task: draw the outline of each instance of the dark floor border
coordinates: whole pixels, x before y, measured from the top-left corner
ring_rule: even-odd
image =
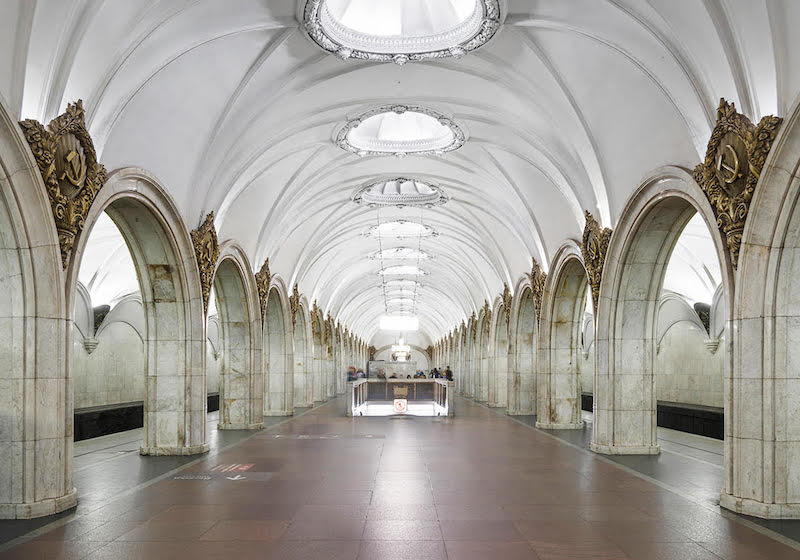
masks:
[[[143,427],[143,402],[134,402],[79,409],[74,411],[74,441],[80,441],[97,437],[131,430]],[[207,412],[214,412],[219,410],[219,393],[210,393],[207,398]]]
[[[657,401],[657,426],[708,437],[720,440],[724,440],[724,411],[720,408],[663,401]],[[581,397],[581,407],[584,411],[593,412],[593,393],[582,392]]]

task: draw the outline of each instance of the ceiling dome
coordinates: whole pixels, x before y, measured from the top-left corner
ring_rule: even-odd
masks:
[[[304,12],[304,25],[311,38],[324,49],[344,58],[380,61],[393,61],[398,64],[429,58],[458,57],[481,46],[491,38],[499,27],[500,10],[498,0],[308,0]]]
[[[402,157],[408,154],[428,155],[433,154],[440,154],[460,148],[464,143],[466,138],[462,128],[442,113],[424,107],[403,105],[394,105],[376,108],[366,112],[354,119],[349,120],[339,131],[336,137],[336,143],[342,148],[362,156],[367,155],[394,155]]]
[[[448,198],[439,187],[419,180],[404,178],[394,178],[369,184],[357,190],[353,196],[354,202],[367,204],[371,207],[376,206],[385,206],[390,205],[399,207],[410,206],[419,206],[432,207],[447,202]]]

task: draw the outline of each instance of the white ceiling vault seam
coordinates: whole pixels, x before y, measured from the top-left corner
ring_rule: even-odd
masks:
[[[219,238],[238,240],[254,264],[269,256],[271,269],[366,340],[376,333],[378,315],[384,312],[386,295],[380,292],[375,240],[361,235],[375,220],[375,210],[351,200],[357,188],[386,177],[407,177],[442,186],[449,201],[424,211],[424,221],[440,233],[418,241],[383,241],[384,250],[405,246],[431,254],[419,264],[427,272],[414,299],[421,330],[415,344],[436,340],[528,272],[534,256],[547,271],[552,251],[568,238],[580,238],[585,209],[610,228],[643,177],[666,164],[690,169],[703,157],[720,96],[732,101],[755,122],[764,114],[785,111],[800,94],[800,67],[790,64],[789,53],[800,52],[800,36],[789,31],[800,24],[800,3],[793,0],[745,1],[735,0],[500,0],[500,28],[487,43],[465,54],[398,64],[339,59],[318,46],[303,30],[304,0],[135,0],[120,3],[94,0],[5,0],[10,17],[0,20],[0,34],[13,49],[0,49],[0,91],[17,116],[47,122],[68,103],[82,98],[98,155],[109,170],[127,166],[143,167],[165,185],[188,225],[214,210]],[[457,150],[440,156],[362,157],[343,151],[332,139],[348,119],[373,108],[397,104],[433,108],[464,128],[466,141]],[[700,260],[682,250],[680,261],[692,266],[693,290],[704,297],[712,285]],[[452,27],[443,16],[437,27],[409,12],[405,24],[439,33]],[[381,220],[416,219],[410,208],[382,205]],[[352,2],[375,9],[374,1]]]

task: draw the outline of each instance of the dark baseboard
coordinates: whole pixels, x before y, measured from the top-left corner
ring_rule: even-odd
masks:
[[[79,441],[143,427],[143,402],[133,402],[105,406],[76,409],[74,413],[74,441]],[[208,412],[213,412],[219,410],[219,393],[208,394],[207,401]]]
[[[721,408],[662,401],[658,401],[657,406],[657,426],[679,431],[696,434],[721,440],[724,439],[724,412]],[[581,393],[581,405],[583,410],[593,412],[593,395],[589,393]]]

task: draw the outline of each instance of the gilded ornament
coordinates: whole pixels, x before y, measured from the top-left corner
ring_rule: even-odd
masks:
[[[599,293],[605,259],[609,244],[612,232],[611,228],[601,228],[600,224],[596,221],[590,212],[585,211],[586,223],[583,235],[581,248],[583,253],[584,263],[591,288],[595,314],[596,317],[599,299]]]
[[[255,277],[260,304],[262,320],[264,319],[266,315],[268,295],[271,279],[271,275],[269,267],[269,259],[267,258],[263,264],[259,272],[255,273]]]
[[[512,295],[509,287],[507,283],[504,283],[504,289],[501,296],[501,300],[505,315],[506,326],[508,326],[510,321],[510,316],[512,304]]]
[[[320,326],[321,311],[319,308],[316,300],[314,300],[311,311],[310,316],[311,316],[312,330],[315,333],[319,332]]]
[[[297,314],[299,310],[300,298],[299,288],[297,283],[295,283],[292,294],[289,299],[290,308],[292,320],[293,329],[296,325]]]
[[[488,333],[490,331],[490,327],[492,315],[492,311],[488,303],[485,299],[483,307],[484,319],[483,329]]]
[[[214,224],[214,211],[208,213],[203,222],[197,229],[191,231],[191,237],[193,244],[199,272],[204,306],[204,311],[208,312],[208,305],[211,287],[213,282],[214,272],[217,260],[219,256],[219,249],[218,240]]]
[[[67,267],[76,240],[83,229],[90,208],[97,194],[107,180],[106,169],[98,162],[92,140],[86,127],[82,99],[68,106],[66,111],[51,121],[46,128],[36,120],[28,119],[20,122],[25,137],[30,147],[46,187],[58,235],[63,268]]]
[[[541,316],[544,291],[547,275],[542,269],[534,257],[532,260],[532,266],[530,276],[531,289],[536,313],[537,325]]]
[[[705,159],[694,169],[694,177],[711,204],[720,231],[724,236],[733,268],[737,267],[742,235],[752,198],[763,166],[782,120],[774,116],[764,116],[756,126],[745,116],[737,112],[734,103],[729,103],[722,98],[717,113],[717,121],[708,144]]]

